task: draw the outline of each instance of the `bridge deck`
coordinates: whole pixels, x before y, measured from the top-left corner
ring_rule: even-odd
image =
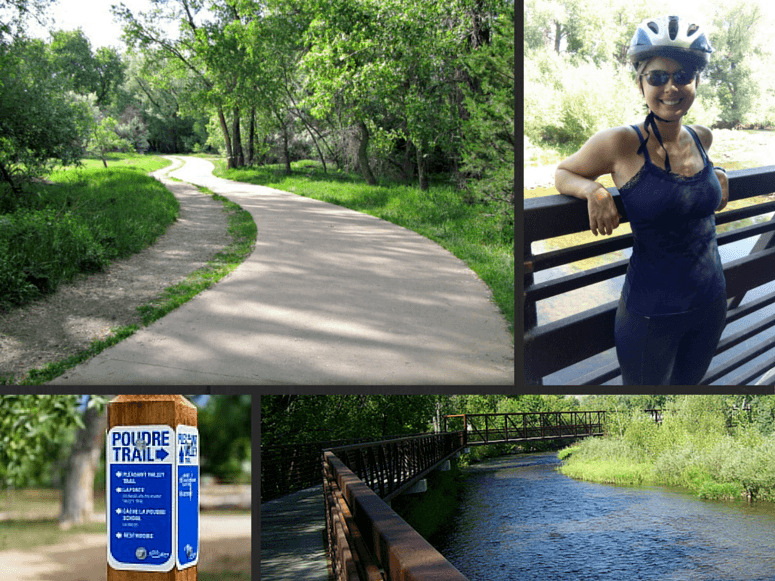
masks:
[[[325,528],[325,511],[322,484],[261,504],[261,532],[260,579],[267,581],[329,581],[326,553]]]

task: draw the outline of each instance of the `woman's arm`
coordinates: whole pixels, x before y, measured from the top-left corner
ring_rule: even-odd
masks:
[[[717,212],[722,210],[727,205],[729,198],[729,188],[727,175],[723,170],[714,168],[714,172],[720,183],[722,190],[722,200],[716,210]],[[708,158],[711,165],[713,164],[708,152],[713,142],[713,136],[711,130],[706,127],[699,125],[690,126],[694,129],[708,154]]]
[[[609,236],[619,225],[620,216],[612,197],[603,185],[595,181],[599,176],[614,173],[617,156],[620,151],[624,135],[621,128],[614,128],[597,133],[586,142],[580,150],[559,164],[555,174],[555,186],[560,193],[573,196],[587,201],[591,230],[596,237],[598,233]]]

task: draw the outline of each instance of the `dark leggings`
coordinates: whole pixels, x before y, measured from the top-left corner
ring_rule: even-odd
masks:
[[[620,298],[615,321],[615,335],[617,355],[622,373],[623,385],[698,385],[709,368],[725,325],[727,309],[726,293],[721,293],[720,297],[707,307],[684,314],[648,318],[629,312]]]

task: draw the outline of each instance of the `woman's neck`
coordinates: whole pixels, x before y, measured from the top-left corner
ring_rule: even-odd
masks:
[[[674,121],[666,122],[656,118],[654,120],[658,128],[661,138],[664,143],[672,142],[675,143],[680,139],[682,124],[681,119]]]

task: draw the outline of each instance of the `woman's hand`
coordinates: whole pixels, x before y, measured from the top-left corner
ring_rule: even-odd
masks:
[[[716,210],[717,212],[723,210],[726,206],[728,202],[729,198],[729,187],[727,175],[722,171],[714,169],[714,172],[718,179],[720,183],[722,191],[722,200],[720,204]]]
[[[621,217],[611,195],[601,184],[597,189],[587,196],[590,227],[593,234],[597,236],[598,232],[603,235],[611,235],[614,229],[619,226]]]

